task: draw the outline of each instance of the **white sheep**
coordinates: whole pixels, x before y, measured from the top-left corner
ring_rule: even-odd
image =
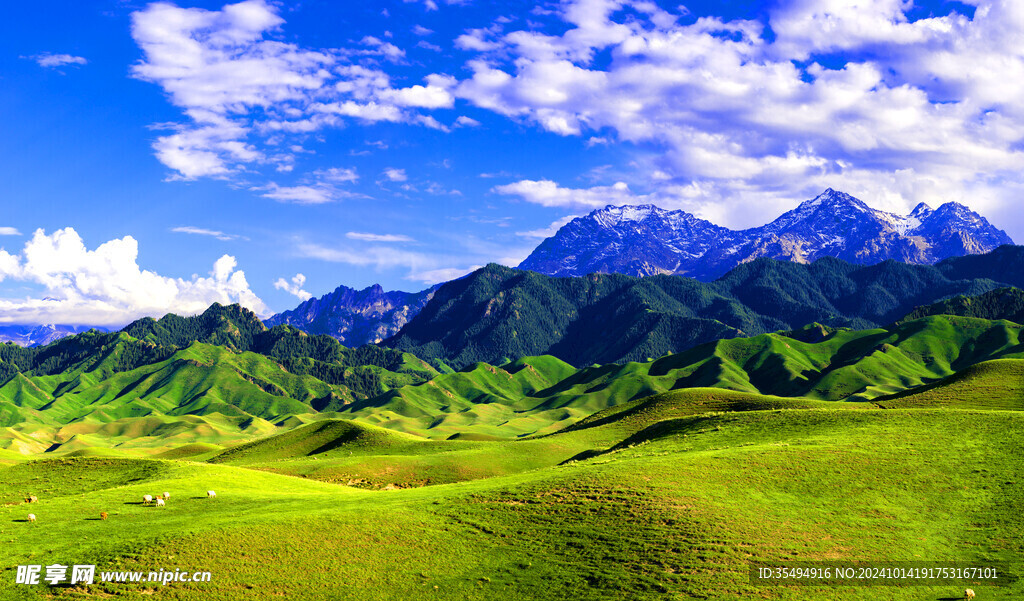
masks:
[[[165,506],[165,500],[162,498],[157,498],[156,501],[156,506],[161,507]]]
[[[25,503],[34,503],[38,501],[37,497],[33,495],[29,495],[31,496],[25,498]]]
[[[965,599],[970,600],[975,598],[975,593],[973,589],[967,588],[969,589],[965,589],[965,591],[964,595]]]
[[[35,514],[28,514],[27,519],[28,517],[28,522],[34,522],[36,521],[36,517]]]
[[[144,505],[148,505],[152,503],[153,501],[153,496],[149,494],[147,494],[143,496],[143,503]]]
[[[208,490],[207,493],[208,498],[214,498],[217,496],[215,491],[211,490]]]
[[[169,499],[170,495],[170,493],[168,492],[164,492],[162,496],[163,496],[163,499]]]

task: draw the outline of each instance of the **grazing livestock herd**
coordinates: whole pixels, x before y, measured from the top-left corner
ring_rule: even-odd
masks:
[[[170,497],[170,492],[165,491],[160,495],[156,495],[146,494],[142,496],[142,505],[154,505],[157,507],[166,507],[166,502]],[[30,495],[24,498],[25,504],[38,503],[38,497],[34,495]],[[26,522],[36,522],[36,514],[28,514]],[[207,498],[214,498],[217,496],[214,490],[207,490]],[[100,513],[100,520],[106,520],[109,514],[105,511]]]

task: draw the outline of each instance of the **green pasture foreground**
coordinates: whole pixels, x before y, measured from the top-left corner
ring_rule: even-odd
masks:
[[[878,408],[866,405],[782,400],[725,391],[680,391],[604,411],[559,434],[518,441],[436,441],[352,430],[350,421],[322,427],[314,449],[293,438],[218,456],[221,463],[111,457],[71,457],[11,462],[0,470],[0,599],[165,599],[169,600],[372,599],[962,599],[963,587],[751,587],[746,576],[750,562],[831,560],[1017,562],[1024,556],[1024,489],[1021,476],[1024,415],[1017,411],[946,408]],[[99,584],[88,587],[15,586],[15,565],[95,563],[99,570],[210,570],[211,583]],[[1023,598],[1024,584],[998,587],[973,584],[978,600]],[[142,494],[172,493],[166,508],[142,506]],[[360,478],[371,490],[341,485]],[[39,496],[39,503],[23,504],[28,493]]]

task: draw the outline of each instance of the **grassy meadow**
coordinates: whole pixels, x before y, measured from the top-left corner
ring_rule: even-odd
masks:
[[[352,350],[287,329],[227,328],[234,346],[223,343],[222,330],[193,321],[142,322],[135,334],[90,335],[27,354],[5,345],[4,356],[21,362],[0,392],[0,600],[153,599],[205,601],[243,599],[653,599],[961,599],[965,586],[754,586],[747,576],[751,564],[806,561],[955,562],[981,567],[1016,563],[1024,551],[1024,490],[1020,450],[1024,444],[1024,347],[1019,323],[931,312],[875,329],[853,330],[814,324],[795,330],[717,341],[649,361],[576,367],[550,355],[438,371],[409,354],[370,349]],[[210,583],[98,583],[88,586],[15,584],[17,565],[95,564],[98,571],[209,571]],[[970,584],[980,599],[1020,599],[1024,584]],[[1003,293],[984,303],[960,303],[976,313],[1008,298]],[[165,507],[143,504],[143,496],[171,493]]]
[[[0,562],[5,568],[0,598],[21,599],[366,599],[953,599],[963,595],[962,587],[754,587],[746,579],[749,562],[829,560],[1015,562],[1024,550],[1024,485],[1021,481],[1019,450],[1024,442],[1024,415],[1011,402],[985,408],[963,399],[972,376],[926,390],[927,399],[904,398],[890,409],[867,403],[791,399],[716,389],[687,389],[668,392],[607,409],[561,432],[515,440],[432,440],[344,420],[316,423],[223,452],[213,447],[185,449],[179,459],[79,455],[27,460],[6,454],[0,458]],[[16,586],[13,565],[94,562],[100,570],[208,569],[211,583],[97,584],[87,587]],[[973,585],[979,599],[1017,599],[1024,591],[1017,584],[1007,587]],[[167,507],[143,506],[142,495],[170,491]],[[983,369],[972,377],[981,385],[988,375]],[[28,493],[39,496],[39,503],[23,504]]]

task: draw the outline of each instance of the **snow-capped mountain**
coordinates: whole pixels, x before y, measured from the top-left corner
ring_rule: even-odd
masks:
[[[763,226],[739,231],[724,228],[682,211],[667,211],[651,205],[607,207],[575,219],[540,244],[518,268],[556,276],[577,276],[595,272],[637,275],[678,274],[711,281],[742,263],[761,257],[806,263],[827,255],[858,264],[870,264],[889,259],[918,264],[931,264],[948,257],[984,253],[1014,241],[984,218],[961,204],[949,202],[934,210],[922,203],[906,216],[876,210],[848,194],[830,189]]]
[[[96,328],[92,326],[50,325],[15,325],[0,325],[0,342],[12,342],[22,347],[43,346],[65,337],[94,329],[106,332],[106,328]]]
[[[269,327],[284,324],[291,325],[310,334],[327,334],[337,339],[345,345],[351,347],[378,342],[396,333],[431,299],[437,287],[414,293],[395,291],[385,292],[378,284],[359,291],[343,286],[324,296],[307,300],[294,309],[277,314],[263,321]]]

